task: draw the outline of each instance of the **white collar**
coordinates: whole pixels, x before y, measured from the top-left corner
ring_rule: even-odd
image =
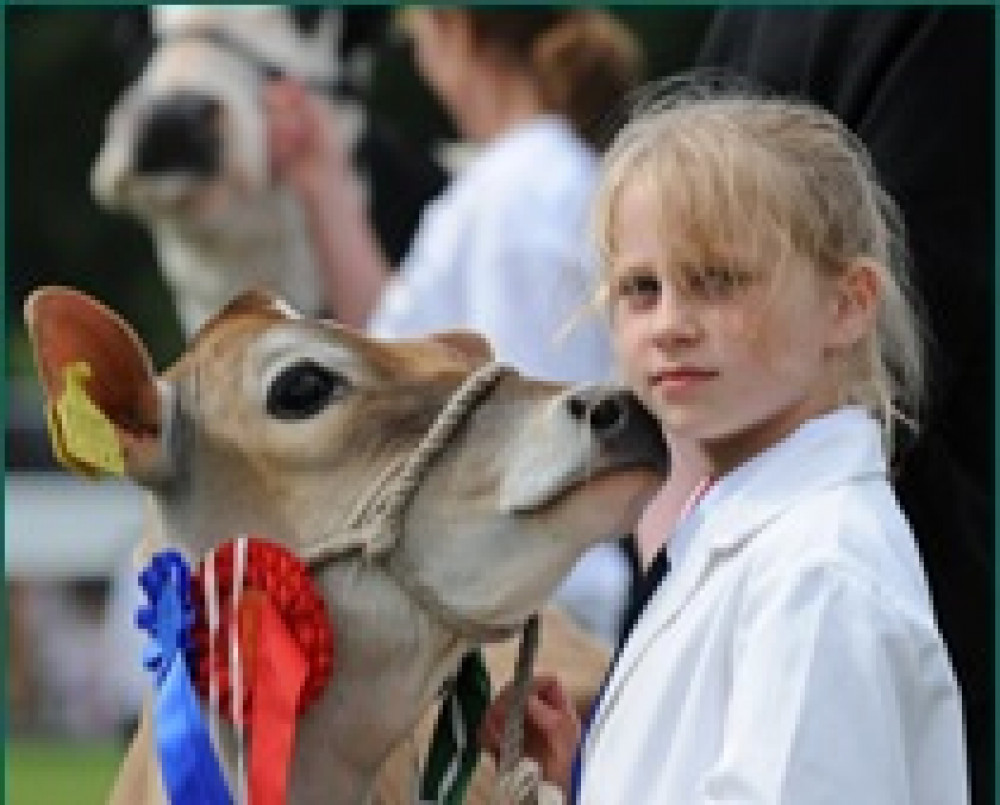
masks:
[[[699,517],[689,518],[681,527],[706,532],[714,548],[723,549],[734,546],[794,504],[803,495],[866,475],[886,475],[887,467],[879,425],[864,408],[853,406],[841,408],[806,422],[784,439],[721,477],[695,508]]]
[[[886,473],[886,463],[878,425],[865,410],[859,407],[846,407],[806,422],[781,441],[727,473],[715,482],[679,520],[675,530],[666,542],[666,549],[675,570],[687,553],[694,535],[705,530],[711,532],[714,545],[720,548],[734,545],[785,509],[803,493],[839,483],[857,474]],[[793,475],[786,470],[791,465],[798,467]]]
[[[848,407],[808,421],[783,440],[720,478],[678,526],[673,551],[680,545],[680,562],[657,592],[621,651],[594,719],[594,730],[599,729],[621,688],[653,637],[673,620],[696,589],[705,571],[718,557],[745,542],[807,494],[869,476],[886,476],[886,465],[879,426],[863,408]]]

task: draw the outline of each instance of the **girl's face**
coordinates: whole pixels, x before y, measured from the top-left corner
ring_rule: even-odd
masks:
[[[792,267],[776,292],[768,282],[768,266],[742,266],[737,253],[729,260],[688,260],[684,229],[664,223],[678,220],[656,195],[653,182],[640,177],[627,181],[618,198],[610,281],[612,319],[619,359],[630,385],[660,422],[665,433],[698,441],[716,473],[725,472],[784,437],[806,420],[834,407],[838,401],[836,375],[829,361],[831,349],[841,345],[845,335],[836,297],[808,265]]]

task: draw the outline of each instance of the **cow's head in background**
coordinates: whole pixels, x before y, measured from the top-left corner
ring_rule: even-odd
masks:
[[[367,187],[376,230],[390,260],[398,260],[409,241],[424,203],[441,189],[446,177],[432,160],[375,121],[363,101],[376,46],[383,38],[389,12],[386,8],[185,5],[123,12],[118,25],[132,29],[127,38],[149,54],[137,78],[127,87],[108,116],[105,141],[92,169],[91,184],[97,199],[106,207],[135,215],[153,232],[160,263],[186,332],[191,336],[210,316],[242,291],[252,287],[267,287],[311,314],[323,310],[324,293],[298,206],[270,174],[261,89],[270,78],[292,76],[333,104],[363,185]]]

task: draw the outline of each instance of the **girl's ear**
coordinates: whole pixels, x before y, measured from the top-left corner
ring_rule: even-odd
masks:
[[[853,346],[874,330],[876,326],[876,317],[881,295],[881,287],[878,267],[870,261],[860,260],[851,264],[837,279],[834,289],[834,306],[828,345],[837,348],[845,348]]]

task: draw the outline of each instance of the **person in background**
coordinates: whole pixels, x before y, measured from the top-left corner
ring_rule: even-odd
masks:
[[[544,802],[568,795],[582,803],[763,803],[797,805],[858,802],[957,805],[968,801],[968,785],[960,694],[937,624],[915,539],[889,484],[888,459],[896,430],[919,422],[923,392],[923,346],[909,285],[905,243],[896,206],[878,183],[867,151],[835,116],[808,103],[697,82],[674,81],[621,131],[608,153],[597,201],[597,229],[615,345],[630,385],[670,438],[680,435],[700,448],[709,472],[653,562],[648,598],[615,660],[572,771],[580,725],[556,679],[538,679],[526,707],[525,748],[541,768]],[[497,695],[482,723],[480,738],[491,754],[500,752],[510,688]]]
[[[995,157],[995,9],[989,8],[895,8],[725,9],[716,13],[698,57],[699,66],[736,72],[781,93],[808,98],[836,115],[867,144],[883,183],[901,207],[913,254],[913,282],[925,306],[932,340],[928,408],[917,436],[900,444],[892,483],[916,534],[941,629],[952,656],[963,695],[975,804],[995,803],[994,717],[995,713],[994,626],[994,475]]]
[[[377,241],[331,117],[301,86],[286,80],[267,87],[273,169],[289,181],[303,202],[316,250],[325,269],[333,313],[342,322],[388,338],[413,337],[444,329],[467,328],[482,332],[492,343],[498,359],[530,375],[565,381],[608,380],[613,363],[605,325],[595,316],[581,317],[596,282],[594,263],[584,247],[585,218],[595,179],[601,134],[609,128],[608,114],[638,82],[643,62],[636,38],[610,14],[598,9],[536,7],[503,9],[415,8],[403,11],[403,25],[412,38],[417,69],[450,115],[462,137],[477,147],[477,152],[421,217],[414,242],[394,274]],[[601,545],[586,555],[556,595],[576,619],[613,643],[630,580],[629,561],[618,545]]]

